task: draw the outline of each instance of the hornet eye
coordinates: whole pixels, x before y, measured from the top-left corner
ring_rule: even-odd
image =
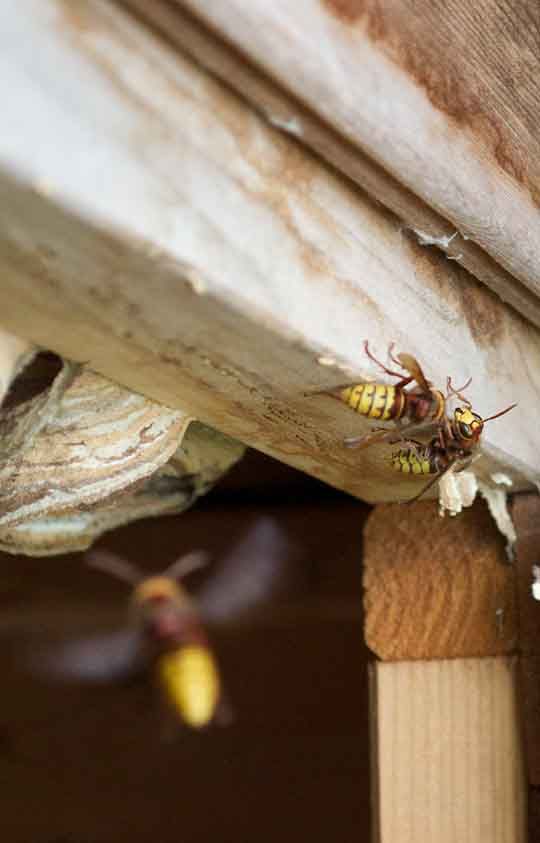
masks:
[[[460,423],[459,426],[459,430],[461,435],[465,438],[469,438],[472,434],[471,429],[469,425],[464,423]]]

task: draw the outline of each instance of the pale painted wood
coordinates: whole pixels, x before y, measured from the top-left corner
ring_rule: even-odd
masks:
[[[526,787],[516,694],[516,672],[511,658],[492,658],[423,662],[377,663],[372,670],[375,763],[374,808],[378,829],[377,843],[480,843],[525,843]]]
[[[448,373],[459,383],[473,374],[471,394],[476,409],[486,416],[517,400],[521,408],[486,428],[487,470],[510,470],[519,487],[540,476],[540,452],[535,410],[540,390],[540,338],[537,331],[456,266],[410,242],[397,222],[290,140],[274,130],[228,90],[125,13],[103,2],[68,3],[11,3],[1,35],[1,75],[10,94],[4,101],[5,130],[0,135],[0,321],[8,330],[70,358],[88,361],[93,369],[174,408],[178,408],[247,443],[368,500],[397,500],[415,493],[418,483],[401,481],[388,467],[386,451],[374,448],[361,455],[342,447],[342,438],[365,429],[361,420],[338,402],[309,392],[359,376],[380,376],[363,355],[362,340],[367,337],[383,357],[389,341],[418,356],[432,381],[443,386]]]
[[[165,37],[240,93],[275,127],[297,138],[299,142],[313,150],[352,180],[372,197],[383,204],[399,217],[405,234],[417,239],[421,245],[436,247],[465,268],[535,324],[540,327],[540,298],[507,271],[472,240],[456,235],[456,227],[367,155],[360,147],[356,146],[305,106],[285,88],[266,75],[211,29],[179,5],[168,0],[123,0],[124,4],[157,28]]]
[[[273,0],[214,2],[210,0],[175,0],[198,15],[349,140],[454,225],[458,233],[456,246],[469,237],[538,295],[540,291],[540,216],[537,209],[540,192],[540,144],[536,116],[540,102],[540,10],[535,0],[515,4],[508,0],[482,0],[473,4],[457,0],[443,5],[424,0],[395,0],[391,3],[360,3],[353,0]]]

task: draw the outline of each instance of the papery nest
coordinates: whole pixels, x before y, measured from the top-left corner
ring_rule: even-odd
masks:
[[[103,532],[143,517],[182,512],[204,493],[243,455],[245,446],[200,423],[183,412],[166,407],[110,381],[81,364],[65,361],[44,390],[20,403],[9,402],[21,371],[39,354],[36,347],[0,332],[0,399],[5,398],[0,413],[0,550],[39,556],[87,549]]]

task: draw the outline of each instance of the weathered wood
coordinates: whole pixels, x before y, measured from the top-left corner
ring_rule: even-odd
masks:
[[[534,292],[540,294],[540,261],[538,255],[540,224],[537,205],[540,194],[540,141],[536,116],[540,100],[540,10],[535,0],[524,0],[517,6],[509,0],[484,0],[473,5],[457,0],[442,5],[423,0],[401,0],[388,4],[335,0],[303,0],[298,3],[231,0],[226,4],[202,0],[176,0],[206,21],[273,77],[456,227],[458,240],[470,238]]]
[[[540,564],[540,497],[536,494],[516,495],[513,503],[512,512],[517,534],[515,567],[517,572],[520,637],[519,635],[521,704],[523,711],[523,726],[525,738],[525,754],[529,784],[540,787],[540,603],[533,598],[531,587],[533,580],[533,566]]]
[[[404,236],[416,237],[421,245],[433,246],[443,251],[449,259],[458,262],[536,325],[540,325],[540,299],[506,270],[473,241],[456,235],[456,227],[367,155],[362,148],[353,144],[290,92],[291,79],[287,80],[288,90],[263,73],[242,54],[173,0],[155,0],[151,3],[141,0],[122,0],[123,4],[156,27],[162,35],[231,86],[250,102],[272,125],[293,136],[341,171],[372,197],[386,206],[402,221]]]
[[[368,645],[380,659],[387,660],[437,659],[459,657],[503,655],[516,651],[518,636],[515,573],[506,558],[504,542],[482,501],[455,518],[440,518],[432,504],[419,502],[407,508],[394,504],[377,506],[369,516],[364,529],[365,638]]]
[[[381,355],[391,339],[420,358],[433,382],[443,385],[450,372],[457,383],[473,375],[472,401],[484,415],[518,399],[521,409],[487,426],[485,472],[508,471],[519,489],[540,474],[538,433],[532,418],[540,387],[532,360],[540,359],[540,338],[536,331],[463,271],[402,237],[400,225],[288,139],[271,129],[228,90],[189,61],[170,50],[130,16],[96,0],[75,6],[55,0],[46,9],[36,0],[12,5],[3,51],[3,77],[15,95],[6,100],[5,119],[11,130],[0,135],[0,205],[1,323],[18,334],[73,359],[89,361],[91,368],[172,408],[178,408],[243,441],[370,501],[411,497],[420,487],[390,472],[385,447],[358,454],[342,447],[342,439],[368,426],[336,400],[309,392],[358,376],[381,377],[364,357],[360,340],[366,336]]]
[[[375,779],[374,808],[378,829],[377,843],[477,843],[484,840],[493,843],[525,843],[526,792],[523,771],[518,712],[515,699],[515,672],[512,659],[498,658],[422,662],[377,663],[372,670],[372,715],[375,719]]]

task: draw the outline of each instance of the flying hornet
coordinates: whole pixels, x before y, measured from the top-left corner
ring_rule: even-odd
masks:
[[[213,723],[226,724],[230,719],[230,711],[216,659],[205,630],[205,625],[227,622],[268,599],[283,585],[291,555],[292,544],[277,523],[268,516],[257,519],[245,537],[222,561],[216,572],[206,581],[195,596],[191,596],[181,582],[188,574],[206,564],[208,558],[206,552],[196,551],[181,557],[161,574],[146,577],[130,562],[104,550],[97,550],[87,555],[87,564],[126,582],[131,586],[129,624],[118,632],[75,639],[51,650],[38,647],[30,653],[28,661],[33,672],[49,678],[108,682],[127,678],[150,670],[163,702],[176,721],[198,730]]]
[[[201,617],[194,601],[180,582],[185,576],[208,562],[205,552],[193,552],[181,557],[160,575],[146,577],[128,561],[102,550],[91,554],[87,561],[90,566],[104,571],[132,585],[131,610],[134,628],[138,632],[140,651],[153,666],[156,682],[167,704],[189,726],[195,729],[209,724],[215,717],[219,720],[223,714],[221,707],[221,681],[216,661],[208,640]]]

